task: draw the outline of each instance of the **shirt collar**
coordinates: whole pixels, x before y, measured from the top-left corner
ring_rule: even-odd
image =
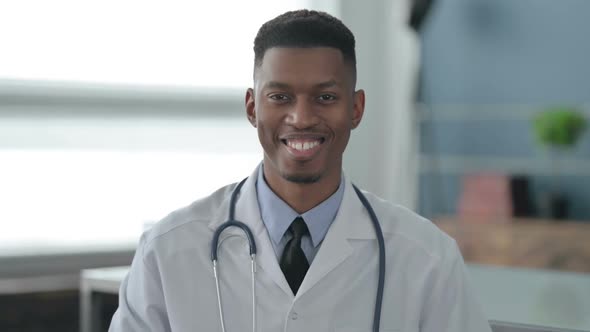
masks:
[[[259,168],[256,186],[260,211],[263,222],[268,231],[270,238],[276,244],[278,244],[294,219],[299,216],[303,218],[309,230],[314,247],[318,246],[324,238],[339,209],[344,193],[344,177],[342,177],[339,187],[335,193],[321,203],[310,210],[300,215],[270,189],[263,175],[263,164]]]

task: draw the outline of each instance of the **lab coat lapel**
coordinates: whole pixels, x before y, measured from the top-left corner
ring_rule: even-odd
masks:
[[[356,239],[375,239],[375,235],[371,227],[370,219],[361,202],[356,194],[350,181],[346,181],[344,195],[339,210],[326,235],[317,254],[314,259],[298,291],[296,298],[298,298],[308,291],[355,252],[348,240],[353,238]]]
[[[236,220],[243,222],[250,228],[255,238],[257,250],[257,255],[256,260],[257,264],[269,277],[275,283],[286,293],[292,295],[292,292],[288,284],[280,267],[270,239],[261,217],[257,198],[256,183],[258,175],[258,167],[255,170],[246,181],[242,187],[236,205],[235,214]],[[214,230],[227,220],[229,215],[229,208],[231,191],[221,206],[216,218],[210,223],[209,227]],[[233,227],[226,229],[221,237],[230,236],[234,234],[241,234],[242,231]],[[223,243],[220,239],[219,243]]]

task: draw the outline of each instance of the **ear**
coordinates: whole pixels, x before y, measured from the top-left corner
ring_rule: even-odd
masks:
[[[247,117],[252,126],[256,128],[257,127],[256,116],[255,105],[254,92],[252,88],[249,88],[246,93],[245,100],[245,105]]]
[[[356,91],[354,94],[354,103],[352,113],[352,129],[353,129],[357,128],[361,121],[364,113],[365,103],[365,93],[363,89]]]

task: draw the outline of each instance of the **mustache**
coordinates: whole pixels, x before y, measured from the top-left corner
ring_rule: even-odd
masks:
[[[304,131],[293,131],[280,135],[280,139],[284,140],[287,139],[298,139],[305,138],[310,139],[308,138],[317,139],[324,139],[328,136],[325,132],[313,131],[306,130]]]

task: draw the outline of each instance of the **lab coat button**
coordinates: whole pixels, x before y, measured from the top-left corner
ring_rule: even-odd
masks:
[[[293,320],[297,320],[298,316],[299,315],[295,312],[293,312],[292,314],[291,312],[290,318]]]

